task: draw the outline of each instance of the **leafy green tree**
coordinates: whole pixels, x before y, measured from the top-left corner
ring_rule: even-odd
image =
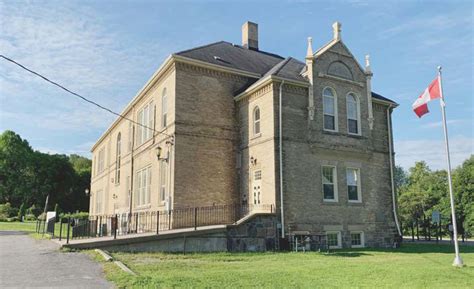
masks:
[[[402,186],[404,186],[407,182],[407,174],[404,169],[400,166],[395,166],[394,174],[394,178],[395,188],[397,192]]]
[[[474,155],[471,155],[470,158],[463,162],[464,163],[453,172],[453,188],[455,199],[456,218],[458,222],[458,227],[460,227],[460,233],[466,233],[470,236],[474,235]]]
[[[20,136],[12,131],[7,130],[0,135],[0,203],[11,203],[12,207],[18,208],[21,204],[26,196],[31,195],[31,184],[32,176],[34,172],[31,167],[31,159],[33,151],[29,144],[26,140],[22,140]]]
[[[91,163],[89,159],[76,155],[69,156],[56,154],[52,155],[35,151],[29,146],[28,142],[12,131],[4,131],[0,136],[0,204],[9,202],[13,208],[17,208],[23,203],[25,207],[33,205],[37,208],[43,209],[46,196],[50,195],[49,204],[58,204],[63,210],[71,212],[78,210],[87,212],[89,204],[88,198],[83,191],[90,186]]]

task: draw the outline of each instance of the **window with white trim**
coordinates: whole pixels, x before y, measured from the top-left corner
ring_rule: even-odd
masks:
[[[168,89],[164,88],[162,94],[162,118],[162,126],[163,128],[167,126],[167,111],[168,113],[167,106],[168,106],[167,99],[167,90]]]
[[[341,236],[341,232],[337,231],[333,231],[335,232],[326,232],[327,242],[328,247],[331,249],[341,248],[342,247],[341,242],[342,244]]]
[[[95,194],[95,212],[96,214],[100,214],[103,213],[103,191],[101,190],[97,190]]]
[[[103,147],[99,150],[98,161],[98,172],[96,173],[101,173],[105,168],[105,147]]]
[[[97,158],[94,154],[94,157],[92,165],[92,172],[93,176],[96,176],[97,174]]]
[[[150,199],[151,179],[151,166],[140,170],[136,172],[136,178],[135,182],[136,186],[135,196],[136,206],[141,206],[146,205],[150,203]]]
[[[139,124],[138,126],[137,124],[137,145],[141,145],[142,144],[151,138],[153,134],[153,114],[154,116],[153,107],[153,103],[151,102],[147,104],[144,107],[138,111],[137,120]]]
[[[121,133],[119,132],[118,136],[117,134],[116,149],[116,166],[115,179],[115,183],[118,184],[120,183],[120,178],[121,160]]]
[[[132,122],[129,122],[128,133],[128,152],[130,152],[132,148],[133,137],[132,135],[133,133]]]
[[[359,135],[360,133],[360,113],[359,109],[360,105],[359,102],[359,98],[353,93],[349,93],[346,97],[347,117],[348,134],[355,134]]]
[[[324,119],[323,120],[324,130],[335,131],[337,131],[338,128],[337,123],[337,104],[336,97],[337,97],[335,92],[332,88],[326,87],[323,91],[323,115]]]
[[[258,106],[256,106],[253,111],[253,135],[256,136],[260,134],[261,133],[260,124],[260,110]]]
[[[350,232],[351,240],[351,247],[354,248],[361,248],[365,246],[364,233],[362,232]]]
[[[163,202],[166,200],[166,194],[167,176],[167,166],[165,161],[161,161],[160,164],[160,201]]]
[[[360,179],[360,170],[355,168],[347,168],[346,170],[347,188],[348,194],[348,198],[349,202],[361,202],[361,198]]]
[[[337,185],[337,176],[336,167],[332,166],[322,166],[322,178],[323,200],[326,201],[330,201],[335,202],[338,200]]]

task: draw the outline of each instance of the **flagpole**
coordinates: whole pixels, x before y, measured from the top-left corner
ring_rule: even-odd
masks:
[[[446,119],[445,104],[443,93],[441,77],[441,71],[442,67],[438,65],[438,78],[440,93],[440,103],[442,114],[443,127],[444,131],[445,141],[445,147],[446,151],[448,182],[450,197],[451,209],[453,232],[453,238],[455,249],[455,258],[453,264],[453,266],[463,267],[463,262],[460,256],[459,251],[459,247],[457,237],[457,225],[455,211],[453,191],[452,185],[451,170],[450,156],[448,139],[448,135]]]

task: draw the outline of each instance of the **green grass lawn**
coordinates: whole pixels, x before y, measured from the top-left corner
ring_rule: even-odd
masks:
[[[36,221],[27,221],[23,222],[0,222],[0,231],[23,231],[27,232],[34,233],[36,229]]]
[[[305,253],[233,253],[187,254],[141,253],[113,253],[114,257],[123,262],[139,275],[132,276],[125,273],[111,263],[104,263],[106,276],[120,288],[170,288],[174,287],[187,288],[247,288],[251,287],[268,288],[474,288],[474,247],[462,247],[462,256],[467,266],[463,268],[456,268],[451,265],[454,257],[452,246],[442,245],[405,244],[399,249],[357,249],[336,251],[328,254],[312,252]]]
[[[34,236],[36,238],[40,238],[44,235],[42,233],[43,225],[42,223],[41,227],[40,234],[36,234],[36,221],[26,221],[24,222],[0,222],[0,231],[20,231],[27,232]],[[59,237],[60,227],[60,223],[55,223],[55,237]],[[62,234],[63,238],[65,238],[67,233],[67,224],[62,224]],[[49,237],[49,236],[46,232],[44,236]],[[72,234],[72,229],[70,232],[70,237]]]

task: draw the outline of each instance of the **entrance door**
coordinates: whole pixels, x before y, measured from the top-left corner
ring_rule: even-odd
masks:
[[[258,170],[254,171],[253,190],[253,204],[255,205],[259,205],[261,202],[261,170]]]

